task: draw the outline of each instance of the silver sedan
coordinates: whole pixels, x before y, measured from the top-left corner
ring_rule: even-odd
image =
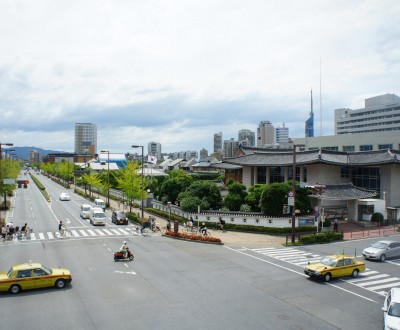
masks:
[[[364,259],[368,259],[379,260],[383,262],[388,258],[396,257],[400,257],[400,242],[387,240],[383,240],[374,243],[369,247],[364,249],[362,254]]]

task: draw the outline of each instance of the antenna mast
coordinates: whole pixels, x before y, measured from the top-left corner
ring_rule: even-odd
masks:
[[[320,136],[322,136],[322,95],[321,78],[321,57],[320,59]]]

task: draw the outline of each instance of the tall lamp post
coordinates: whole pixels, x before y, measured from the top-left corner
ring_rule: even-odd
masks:
[[[292,218],[291,241],[293,245],[295,242],[295,231],[296,223],[295,225],[296,217],[296,213],[295,215],[296,207],[296,147],[300,146],[304,146],[303,144],[299,144],[297,145],[293,144],[293,171],[292,169],[293,175],[293,183],[292,190],[294,202],[293,200]]]
[[[107,163],[108,167],[108,172],[107,170],[108,176],[108,181],[107,198],[107,205],[109,208],[110,204],[110,179],[109,162],[109,156],[110,152],[107,150],[101,150],[102,153],[107,153],[108,157]]]
[[[1,146],[13,146],[13,143],[0,143],[0,185],[1,185],[5,184],[3,182],[4,177],[3,179],[2,162],[2,153]],[[6,192],[4,192],[4,209],[6,209]]]
[[[141,184],[142,185],[141,192],[141,214],[142,222],[143,224],[144,216],[143,202],[144,200],[144,147],[142,146],[136,145],[132,145],[132,148],[141,148],[142,170],[141,168],[142,181]]]

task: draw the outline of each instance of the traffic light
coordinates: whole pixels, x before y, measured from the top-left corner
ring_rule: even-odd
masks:
[[[290,214],[290,206],[285,204],[284,206],[283,204],[283,212],[281,213],[286,214]]]

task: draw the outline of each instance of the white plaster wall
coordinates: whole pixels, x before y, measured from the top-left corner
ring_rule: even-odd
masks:
[[[335,165],[319,164],[313,164],[307,166],[307,183],[310,185],[319,184],[323,184],[327,185],[334,184],[349,183],[351,178],[341,178],[341,174],[340,167]]]
[[[400,206],[400,167],[393,165],[389,165],[385,166],[382,166],[380,171],[381,177],[381,185],[380,190],[381,196],[383,199],[383,192],[386,192],[386,206],[391,207],[395,207]]]

